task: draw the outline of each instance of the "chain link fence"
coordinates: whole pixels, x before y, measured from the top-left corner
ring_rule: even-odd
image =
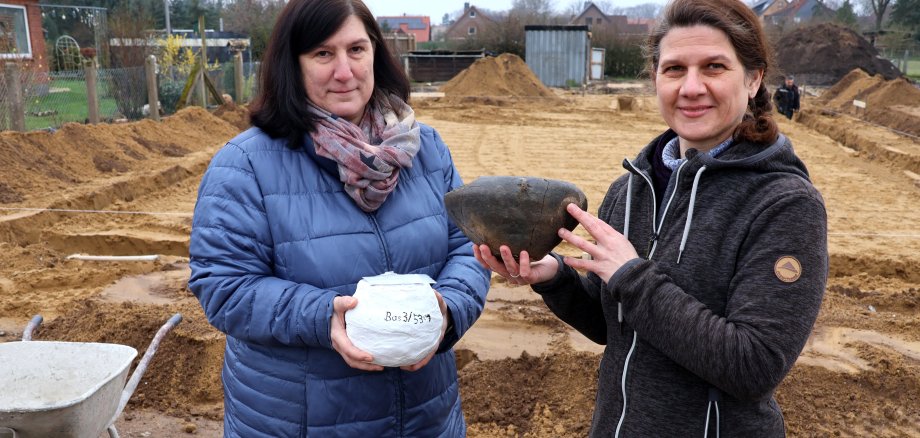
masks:
[[[89,123],[89,104],[87,90],[86,70],[45,72],[18,65],[18,91],[12,88],[10,66],[0,69],[0,130],[14,129],[14,113],[18,107],[16,100],[20,100],[26,131],[43,129],[54,130],[66,123]],[[111,122],[140,119],[149,116],[147,86],[144,67],[97,70],[96,88],[100,122]],[[207,74],[219,93],[228,95],[235,102],[250,103],[257,92],[259,62],[243,63],[243,95],[241,99],[236,96],[235,85],[235,68],[233,63],[227,63]],[[173,71],[161,71],[157,76],[157,84],[162,116],[175,113],[182,92],[188,79],[188,75]],[[189,93],[191,102],[198,102],[194,87]]]
[[[897,39],[890,39],[876,45],[881,57],[887,59],[905,75],[915,79],[920,78],[920,44],[917,40]]]

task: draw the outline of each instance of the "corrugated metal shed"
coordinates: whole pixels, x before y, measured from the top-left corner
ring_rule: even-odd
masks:
[[[576,84],[580,86],[586,82],[590,40],[588,26],[568,25],[556,25],[550,26],[526,25],[525,30],[525,59],[528,66],[546,86],[561,87]]]

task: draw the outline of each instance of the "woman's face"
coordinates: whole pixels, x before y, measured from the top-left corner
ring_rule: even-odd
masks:
[[[373,71],[374,49],[365,27],[357,17],[353,15],[348,17],[341,27],[325,41],[315,48],[299,56],[299,61],[308,98],[315,105],[336,115],[358,124],[363,116],[365,108],[371,97],[374,89],[374,76]]]
[[[760,85],[763,72],[757,71],[747,75],[726,34],[715,28],[703,25],[672,28],[661,40],[659,64],[654,77],[660,111],[665,121],[679,136],[682,153],[688,149],[708,150],[730,137],[736,126],[741,122],[747,107],[748,99],[754,96]]]

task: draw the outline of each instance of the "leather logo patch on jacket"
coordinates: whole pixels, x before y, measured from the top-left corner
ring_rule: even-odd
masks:
[[[777,260],[774,266],[774,272],[778,279],[784,282],[791,283],[800,278],[802,270],[801,264],[795,257],[789,256],[783,256]]]

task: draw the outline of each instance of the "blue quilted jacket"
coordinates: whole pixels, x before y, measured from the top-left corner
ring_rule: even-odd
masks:
[[[453,346],[482,313],[490,275],[475,262],[470,242],[447,218],[442,195],[462,184],[446,146],[433,128],[421,125],[421,148],[410,167],[401,171],[397,187],[377,212],[369,214],[361,211],[344,191],[333,162],[315,155],[309,136],[307,147],[293,151],[255,127],[239,134],[215,155],[201,183],[195,209],[190,249],[192,275],[188,285],[200,301],[210,323],[227,335],[223,373],[225,407],[224,434],[235,437],[465,437],[465,424],[460,403]],[[454,323],[430,364],[413,373],[390,367],[379,373],[351,369],[331,347],[330,326],[333,297],[353,294],[360,278],[386,272],[427,274],[438,281],[433,287],[443,295]]]

